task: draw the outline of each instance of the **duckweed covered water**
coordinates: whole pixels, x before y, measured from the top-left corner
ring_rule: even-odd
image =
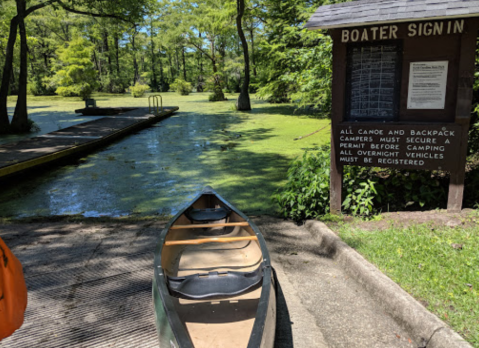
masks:
[[[247,113],[234,111],[234,101],[211,103],[207,101],[207,94],[194,94],[182,97],[172,93],[164,93],[164,105],[177,105],[181,108],[174,116],[151,127],[129,136],[99,151],[79,160],[77,164],[53,168],[37,177],[31,177],[8,187],[1,186],[0,197],[0,217],[18,217],[80,214],[87,216],[155,215],[168,216],[174,214],[206,185],[211,185],[224,197],[249,215],[274,214],[275,208],[270,196],[284,182],[290,161],[305,150],[314,148],[330,140],[328,128],[312,136],[296,141],[297,137],[306,135],[328,124],[328,120],[319,120],[307,115],[297,115],[291,106],[272,105],[253,99],[254,111]],[[60,123],[76,121],[73,109],[81,106],[81,101],[55,97],[51,98],[35,98],[29,105],[48,105],[48,111],[31,109],[30,115],[47,123],[48,113],[61,112]],[[102,95],[97,97],[99,106],[145,106],[147,98],[135,99],[128,96],[116,97]]]

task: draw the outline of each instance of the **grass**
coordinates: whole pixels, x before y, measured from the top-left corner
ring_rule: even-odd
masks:
[[[479,229],[477,225],[452,228],[444,226],[438,227],[427,224],[423,224],[405,228],[392,226],[384,230],[367,231],[356,228],[352,225],[348,224],[338,227],[339,234],[344,241],[355,249],[408,292],[421,302],[429,310],[445,321],[475,347],[479,347],[479,252],[477,248],[479,244]]]

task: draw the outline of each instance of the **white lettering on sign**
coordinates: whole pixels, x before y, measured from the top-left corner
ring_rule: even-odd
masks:
[[[359,29],[351,29],[353,30],[346,29],[342,30],[342,35],[341,42],[344,43],[352,42],[384,40],[393,39],[397,39],[397,35],[398,27],[395,25],[389,25],[391,26],[371,27]]]
[[[397,127],[361,125],[349,126],[339,126],[338,139],[339,137],[338,159],[340,164],[347,164],[369,166],[398,167],[400,168],[404,166],[419,169],[431,169],[450,170],[455,167],[454,161],[457,156],[457,151],[460,140],[460,129],[456,126],[432,126],[410,125],[398,125]]]
[[[397,39],[398,25],[386,25],[384,26],[379,26],[356,29],[343,29],[341,33],[341,43],[356,42]],[[464,31],[464,20],[453,20],[455,21],[441,22],[422,22],[409,24],[407,28],[407,35],[410,37],[425,36],[432,36],[456,34],[462,34]]]
[[[423,36],[432,36],[452,34],[462,34],[464,31],[464,20],[456,20],[454,21],[448,21],[446,26],[443,22],[439,22],[413,23],[409,24],[408,29],[408,37]]]

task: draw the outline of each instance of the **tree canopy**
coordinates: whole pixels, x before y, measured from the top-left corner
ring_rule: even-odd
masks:
[[[57,93],[64,95],[85,95],[79,92],[71,92],[82,83],[72,81],[74,66],[64,55],[81,42],[85,49],[81,51],[83,69],[88,66],[88,74],[84,74],[90,81],[83,81],[94,91],[122,93],[135,84],[148,85],[152,91],[167,91],[176,79],[191,83],[194,91],[211,91],[211,101],[224,101],[226,92],[257,92],[259,96],[273,102],[294,102],[300,107],[309,107],[319,112],[328,112],[330,105],[331,57],[331,39],[319,31],[308,32],[303,26],[313,11],[320,5],[332,1],[274,0],[206,0],[200,3],[190,0],[174,1],[170,0],[110,1],[84,0],[69,1],[59,0],[5,0],[0,5],[0,63],[4,68],[2,72],[2,95],[0,99],[0,133],[12,131],[13,122],[9,124],[6,106],[6,94],[19,94],[15,114],[26,120],[26,94],[43,95]]]

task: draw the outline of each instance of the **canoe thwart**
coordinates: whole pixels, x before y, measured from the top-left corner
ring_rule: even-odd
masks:
[[[216,221],[220,220],[225,219],[230,215],[231,211],[228,207],[222,206],[224,207],[215,208],[197,209],[191,207],[185,211],[185,215],[190,221],[195,222],[207,222]]]
[[[181,225],[174,225],[170,227],[170,230],[181,229],[186,229],[207,228],[219,227],[238,226],[249,226],[249,223],[245,221],[246,222],[239,222],[221,223],[201,224]]]
[[[258,240],[256,236],[247,236],[243,237],[230,237],[220,238],[218,237],[199,239],[179,240],[165,241],[165,246],[184,245],[193,245],[209,243],[227,243],[241,241],[247,241]]]
[[[196,300],[205,299],[218,299],[240,295],[254,290],[260,286],[262,282],[264,265],[262,263],[256,270],[249,272],[212,272],[200,274],[195,274],[183,277],[168,277],[168,286],[172,295],[179,298]]]

